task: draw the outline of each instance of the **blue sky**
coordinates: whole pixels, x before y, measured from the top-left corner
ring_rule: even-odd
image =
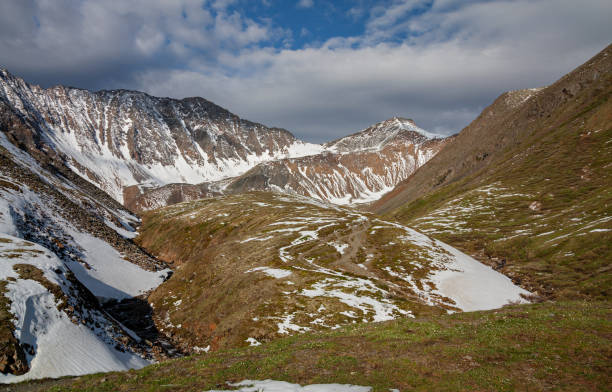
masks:
[[[332,37],[348,37],[362,34],[365,26],[365,16],[364,9],[359,6],[359,2],[347,1],[321,2],[317,4],[313,1],[298,2],[278,0],[270,0],[266,2],[244,0],[229,7],[234,11],[239,12],[243,11],[247,17],[262,20],[271,19],[280,27],[291,31],[291,37],[284,41],[276,42],[277,46],[286,45],[294,50],[302,47],[324,42]]]
[[[610,44],[612,36],[612,1],[600,0],[562,0],[382,0],[378,1],[270,0],[5,0],[0,2],[0,66],[30,82],[46,86],[62,84],[95,90],[121,88],[141,90],[154,95],[175,97],[202,96],[247,119],[286,128],[305,140],[321,142],[349,134],[396,115],[414,119],[423,128],[447,135],[461,130],[503,91],[548,85]]]

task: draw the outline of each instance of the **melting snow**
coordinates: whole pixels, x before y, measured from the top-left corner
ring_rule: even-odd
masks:
[[[124,259],[120,253],[106,242],[94,236],[71,229],[66,229],[78,244],[82,247],[85,255],[85,261],[90,265],[90,269],[85,268],[81,263],[75,262],[66,263],[80,282],[84,284],[94,295],[101,298],[118,300],[139,295],[153,289],[162,283],[169,270],[155,271],[147,271],[136,265]]]
[[[131,239],[135,238],[138,234],[138,232],[133,230],[129,230],[124,227],[119,227],[116,225],[111,221],[105,218],[104,222],[105,224],[114,230],[119,234],[125,238]]]
[[[245,341],[249,343],[250,346],[258,346],[262,344],[254,338],[252,337],[250,337],[245,340]]]
[[[440,241],[435,242],[453,256],[445,266],[449,269],[438,271],[432,275],[432,279],[441,294],[454,300],[457,306],[464,311],[488,310],[502,307],[512,301],[527,302],[520,295],[528,295],[529,292],[515,285],[509,278],[454,248]]]
[[[357,278],[354,280],[340,281],[330,278],[328,278],[322,281],[314,283],[311,289],[304,289],[298,294],[308,297],[327,297],[336,298],[341,302],[351,307],[359,310],[365,315],[373,312],[373,322],[392,320],[398,315],[411,316],[411,313],[400,308],[394,304],[389,300],[384,298],[380,300],[364,295],[360,296],[356,294],[344,292],[339,288],[343,287],[356,288],[355,292],[366,291],[388,295],[386,291],[377,287],[368,280]]]
[[[33,280],[18,279],[7,285],[8,291],[7,296],[11,301],[11,311],[15,316],[15,336],[23,343],[31,344],[36,349],[35,356],[27,355],[31,370],[22,376],[0,374],[0,382],[17,382],[22,380],[47,377],[57,377],[69,375],[79,375],[98,372],[124,370],[146,366],[149,362],[132,353],[119,351],[96,335],[96,331],[80,324],[74,324],[63,311],[58,310],[54,295],[39,283]],[[11,243],[0,243],[0,250],[9,251],[16,248],[29,249],[35,252],[20,251],[21,257],[10,259],[3,259],[0,265],[0,280],[8,277],[19,278],[12,268],[14,264],[26,262],[43,270],[45,278],[56,284],[62,284],[52,271],[64,269],[63,264],[56,256],[40,246],[3,234],[2,237],[11,240]]]
[[[344,243],[343,244],[333,243],[329,243],[329,245],[333,246],[337,251],[339,253],[342,255],[343,255],[346,249],[347,249],[349,245]]]
[[[265,237],[254,237],[248,238],[242,241],[239,242],[241,243],[245,243],[253,241],[266,241],[270,239],[274,238],[274,236],[269,236]]]
[[[291,331],[303,333],[304,332],[310,331],[310,328],[297,325],[292,322],[296,314],[289,314],[280,318],[282,321],[277,324],[279,334],[289,334]]]
[[[257,271],[262,272],[269,276],[279,279],[281,279],[289,276],[293,273],[292,272],[287,270],[267,267],[255,267],[244,272],[246,273],[255,272]]]
[[[371,391],[371,387],[343,384],[318,384],[308,385],[303,387],[298,384],[294,384],[282,381],[269,380],[259,381],[246,380],[241,382],[233,384],[228,384],[229,387],[238,387],[237,391],[241,392],[367,392]],[[228,392],[230,391],[218,390],[211,390],[207,392]],[[231,389],[236,391],[236,388]]]

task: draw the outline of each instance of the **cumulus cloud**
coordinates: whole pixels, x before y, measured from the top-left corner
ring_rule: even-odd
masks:
[[[359,130],[374,122],[396,115],[412,117],[421,125],[434,131],[449,134],[458,131],[476,117],[481,110],[503,91],[549,84],[587,59],[605,46],[612,30],[607,23],[604,11],[610,7],[603,2],[592,2],[580,12],[573,9],[572,2],[553,1],[527,1],[491,3],[485,2],[461,6],[452,1],[440,2],[429,11],[407,19],[402,17],[424,5],[419,1],[399,2],[385,10],[372,9],[364,36],[332,39],[320,46],[296,50],[264,50],[244,51],[223,58],[221,70],[236,69],[230,74],[216,70],[204,74],[177,70],[163,76],[155,72],[142,74],[139,84],[158,94],[173,90],[180,95],[204,95],[250,119],[288,128],[303,137],[315,140],[325,140]],[[406,37],[401,43],[387,42],[389,38],[403,32]]]
[[[223,51],[237,50],[283,36],[283,30],[271,27],[269,23],[257,22],[227,9],[235,0],[216,0],[209,3],[202,0],[135,0],[131,1],[111,0],[8,0],[0,3],[0,41],[1,65],[27,78],[32,78],[44,84],[59,82],[80,85],[91,88],[114,87],[121,83],[131,84],[134,75],[144,70],[163,68],[186,68],[193,60],[214,62],[217,55]]]
[[[573,0],[472,1],[440,0],[424,2],[419,0],[387,1],[384,6],[364,7],[360,2],[358,15],[365,20],[363,34],[349,37],[333,37],[322,43],[290,50],[281,43],[292,38],[289,32],[276,26],[273,20],[254,20],[229,7],[235,1],[221,0],[206,2],[193,0],[167,1],[64,1],[67,11],[52,7],[48,0],[0,3],[0,53],[11,55],[1,60],[12,71],[27,77],[29,72],[40,80],[69,80],[64,73],[83,71],[82,87],[130,87],[166,97],[203,96],[248,119],[287,128],[303,138],[315,141],[327,140],[353,132],[395,115],[410,117],[426,129],[447,134],[459,131],[502,91],[549,84],[608,45],[612,29],[607,17],[612,9],[607,0],[585,0],[578,8]],[[13,21],[15,17],[23,19],[25,25]]]

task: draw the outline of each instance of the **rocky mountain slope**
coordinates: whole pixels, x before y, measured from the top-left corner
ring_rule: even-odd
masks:
[[[320,152],[321,146],[302,142],[296,139],[286,130],[268,127],[241,119],[224,109],[202,98],[188,98],[181,100],[153,97],[141,92],[121,90],[91,92],[84,90],[60,86],[45,89],[27,83],[4,70],[0,70],[0,100],[31,125],[27,132],[18,133],[11,129],[7,130],[10,140],[22,143],[34,154],[39,150],[49,149],[58,154],[67,165],[118,201],[123,202],[123,187],[138,184],[159,185],[178,182],[195,183],[217,180],[242,174],[260,162],[274,159],[303,156]]]
[[[393,118],[372,126],[360,132],[323,145],[321,153],[304,157],[275,160],[262,163],[240,176],[227,180],[194,185],[186,184],[171,184],[158,188],[139,186],[128,187],[124,193],[125,205],[135,211],[142,211],[176,203],[225,194],[233,194],[256,190],[265,191],[276,191],[301,195],[340,205],[371,202],[377,199],[411,174],[441,150],[452,139],[430,133],[416,126],[412,120],[400,118]]]
[[[0,100],[30,125],[26,130],[7,130],[9,140],[28,149],[34,155],[50,151],[76,172],[133,210],[143,210],[214,195],[252,190],[279,190],[305,195],[334,203],[347,204],[373,201],[391,189],[439,151],[447,141],[416,126],[411,120],[395,118],[382,122],[356,134],[322,145],[307,143],[297,140],[286,130],[268,127],[241,119],[228,111],[202,98],[173,99],[153,97],[141,92],[121,90],[92,92],[60,86],[45,89],[25,82],[4,70],[0,70]]]
[[[0,236],[0,289],[2,293],[0,304],[0,372],[0,382],[12,382],[30,378],[53,377],[142,367],[157,359],[167,357],[169,345],[159,339],[152,322],[148,322],[149,332],[138,335],[123,324],[126,320],[116,309],[118,304],[144,301],[137,298],[159,285],[170,273],[165,264],[153,258],[132,242],[139,220],[110,197],[73,172],[51,153],[40,153],[37,160],[25,151],[19,149],[8,140],[7,133],[28,129],[27,121],[4,105],[0,105]]]
[[[185,351],[197,352],[237,346],[256,345],[290,334],[337,328],[341,325],[443,313],[447,311],[488,309],[499,307],[511,301],[522,301],[527,292],[512,284],[509,279],[449,246],[406,227],[349,209],[328,206],[303,197],[257,192],[184,203],[145,213],[137,242],[175,268],[172,278],[157,288],[149,298],[159,330]]]
[[[502,271],[523,286],[548,298],[609,298],[611,286],[610,261],[612,257],[612,105],[610,101],[612,90],[612,45],[549,87],[503,94],[436,156],[373,206],[374,210],[424,231],[453,245]]]

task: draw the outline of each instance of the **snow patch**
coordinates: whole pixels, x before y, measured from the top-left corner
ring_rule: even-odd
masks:
[[[113,344],[104,341],[95,333],[104,331],[91,330],[84,325],[73,323],[64,312],[58,310],[54,295],[36,281],[28,279],[20,279],[13,269],[13,264],[24,263],[32,265],[43,271],[45,278],[55,284],[62,285],[54,271],[61,271],[65,268],[59,259],[45,248],[2,233],[2,238],[11,242],[0,242],[0,251],[19,253],[19,257],[4,260],[0,265],[0,279],[4,280],[9,277],[16,278],[16,281],[9,283],[7,296],[11,301],[11,312],[15,317],[15,335],[20,342],[32,345],[35,349],[35,356],[28,355],[31,371],[19,376],[0,374],[0,382],[16,382],[29,379],[125,370],[132,368],[140,368],[150,363],[132,352],[121,352],[115,349]]]
[[[245,380],[241,382],[227,385],[231,387],[238,387],[239,389],[232,388],[233,391],[246,392],[369,392],[373,388],[369,387],[345,384],[318,384],[308,385],[303,387],[298,384],[293,384],[288,382],[271,380],[256,381],[250,380]],[[207,392],[229,392],[229,390],[211,390]]]
[[[245,340],[251,346],[258,346],[262,344],[254,338],[252,337],[250,337]]]
[[[263,273],[269,276],[277,279],[281,279],[289,276],[293,273],[292,272],[287,270],[267,267],[256,267],[245,271],[245,273],[249,273],[258,271]]]

